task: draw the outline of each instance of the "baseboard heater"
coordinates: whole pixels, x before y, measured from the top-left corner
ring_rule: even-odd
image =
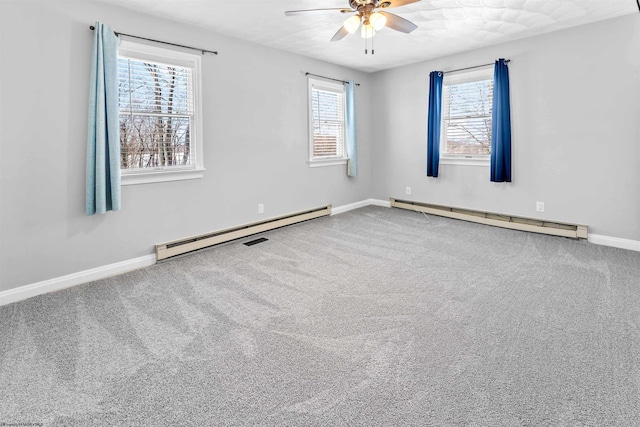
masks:
[[[586,225],[580,225],[546,221],[535,219],[498,214],[486,212],[454,208],[411,201],[399,200],[391,198],[390,201],[391,207],[406,209],[441,216],[511,229],[572,238],[587,239],[588,233]]]
[[[158,261],[190,252],[252,235],[316,218],[331,215],[331,205],[328,206],[312,209],[269,219],[262,221],[217,231],[161,244],[156,244],[156,257]]]

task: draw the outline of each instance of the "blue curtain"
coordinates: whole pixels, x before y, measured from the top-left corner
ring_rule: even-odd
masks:
[[[358,172],[357,151],[356,125],[355,110],[355,82],[351,80],[345,83],[346,101],[346,136],[348,161],[347,166],[347,174],[351,177],[356,177]]]
[[[442,106],[442,96],[443,72],[434,71],[430,73],[429,95],[428,114],[428,128],[427,151],[427,176],[434,177],[438,177],[440,141],[441,128]]]
[[[494,72],[494,83],[492,121],[491,146],[491,181],[496,182],[511,182],[511,130],[510,107],[509,82],[508,66],[504,59],[500,59],[495,63]]]
[[[119,40],[111,28],[96,21],[95,25],[90,84],[88,124],[86,185],[86,215],[92,215],[96,213],[103,214],[110,210],[116,211],[121,208],[120,185],[120,151],[117,70],[117,59]]]

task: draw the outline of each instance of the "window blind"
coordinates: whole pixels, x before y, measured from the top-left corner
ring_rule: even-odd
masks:
[[[344,153],[344,137],[345,133],[344,120],[344,93],[313,86],[312,91],[313,158],[334,157],[342,157]]]
[[[194,114],[193,83],[193,72],[191,68],[141,60],[120,56],[118,62],[121,159],[121,169],[157,168],[173,166],[191,166],[191,130]]]
[[[443,136],[445,140],[445,153],[450,154],[483,155],[490,154],[492,110],[493,80],[489,79],[458,84],[445,85],[443,92]]]

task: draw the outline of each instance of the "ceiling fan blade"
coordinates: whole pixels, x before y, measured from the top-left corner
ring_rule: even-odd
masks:
[[[298,10],[286,11],[284,12],[286,16],[303,16],[310,15],[327,14],[331,14],[337,11],[343,13],[350,13],[355,11],[350,9],[340,8],[326,8],[322,9],[318,9]]]
[[[397,15],[382,11],[380,13],[385,16],[387,20],[386,22],[386,26],[392,29],[405,33],[410,33],[418,27],[415,24]]]
[[[389,0],[381,2],[384,3],[392,3],[388,6],[385,7],[388,8],[398,7],[410,4],[415,3],[422,0]]]
[[[349,34],[349,33],[344,26],[341,26],[340,28],[335,34],[331,40],[332,41],[338,41],[342,39],[347,35]]]

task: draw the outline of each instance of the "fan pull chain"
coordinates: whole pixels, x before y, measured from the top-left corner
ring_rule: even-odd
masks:
[[[366,36],[366,31],[367,31],[365,27],[365,39],[364,37],[365,45],[365,56],[368,52],[367,48],[368,46],[368,42]]]
[[[365,27],[364,29],[365,33],[364,32],[365,36],[364,38],[365,42],[365,55],[368,54],[368,39],[371,38],[371,52],[372,56],[375,52],[374,47],[374,35],[373,30],[374,29]],[[371,31],[371,37],[367,37],[369,36],[369,31]]]

